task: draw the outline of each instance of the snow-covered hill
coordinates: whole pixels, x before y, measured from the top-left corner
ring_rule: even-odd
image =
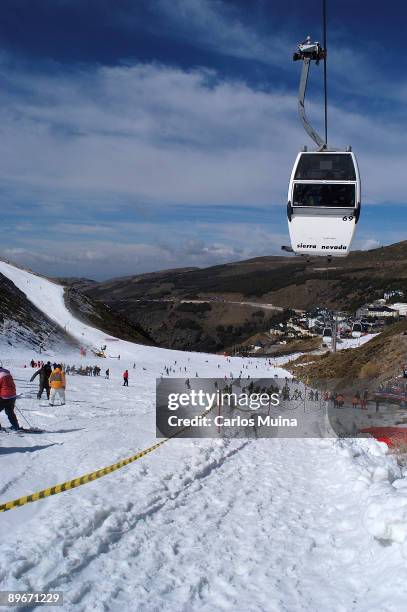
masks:
[[[407,593],[406,535],[407,524],[407,487],[399,469],[382,444],[373,441],[301,440],[172,440],[140,461],[95,482],[0,515],[0,589],[31,590],[63,590],[66,610],[84,611],[229,610],[237,611],[404,610]],[[68,376],[66,406],[49,407],[45,400],[36,400],[37,384],[28,382],[32,374],[27,361],[38,356],[24,348],[9,347],[1,352],[0,359],[13,371],[20,393],[18,419],[47,430],[47,434],[23,435],[0,433],[0,503],[97,469],[137,452],[155,442],[154,381],[169,367],[173,376],[228,376],[243,369],[252,376],[285,375],[279,363],[164,350],[111,339],[108,350],[111,357],[97,362],[104,369],[110,368],[111,378]],[[0,271],[25,293],[31,302],[86,347],[95,348],[106,343],[106,334],[77,320],[65,307],[61,286],[0,261]],[[75,365],[95,364],[95,357],[80,357],[78,349],[62,345],[49,358]],[[130,387],[122,387],[121,374],[126,367],[130,372]],[[0,422],[4,425],[7,417],[0,412]]]
[[[33,305],[23,292],[16,287],[11,280],[0,272],[0,347],[15,346],[20,348],[24,346],[39,350],[43,347],[73,344],[73,340],[57,325],[53,322],[40,310]]]

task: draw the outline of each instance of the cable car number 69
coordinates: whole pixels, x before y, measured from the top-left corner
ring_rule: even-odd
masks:
[[[355,216],[351,215],[349,216],[344,216],[342,220],[345,221],[352,221],[354,217]]]

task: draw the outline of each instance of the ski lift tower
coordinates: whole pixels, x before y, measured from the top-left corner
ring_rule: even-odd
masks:
[[[332,329],[331,349],[332,348],[332,353],[336,353],[337,349],[337,332],[338,330],[337,319],[334,312],[333,318]]]

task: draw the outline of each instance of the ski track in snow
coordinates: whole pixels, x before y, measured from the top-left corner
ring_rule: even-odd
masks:
[[[0,515],[0,589],[65,591],[65,610],[208,611],[218,610],[249,611],[403,611],[407,595],[407,481],[383,444],[368,440],[172,440],[134,464],[90,484]],[[118,341],[110,349],[121,354],[121,360],[98,360],[100,366],[111,369],[111,379],[67,376],[67,406],[51,407],[35,398],[38,382],[28,383],[33,370],[22,367],[35,355],[23,350],[0,346],[0,356],[5,366],[12,369],[23,396],[16,405],[33,425],[47,429],[46,434],[0,434],[0,496],[4,502],[106,466],[155,442],[154,383],[166,364],[176,368],[174,376],[211,376],[238,375],[244,364],[250,376],[284,376],[283,359],[275,360],[273,369],[263,360],[226,359],[219,356],[165,350]],[[0,270],[28,295],[29,299],[87,347],[99,348],[107,335],[78,321],[64,309],[62,287],[0,261]],[[65,346],[57,354],[46,357],[72,364],[92,364],[97,360],[90,355],[82,359]],[[121,372],[130,369],[130,388],[121,387]]]

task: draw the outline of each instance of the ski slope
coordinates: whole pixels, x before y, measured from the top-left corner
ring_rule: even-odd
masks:
[[[78,341],[79,345],[92,349],[99,350],[101,346],[108,344],[107,352],[115,355],[120,355],[122,361],[130,360],[132,365],[135,360],[140,360],[145,364],[150,365],[156,375],[159,364],[163,367],[178,359],[178,366],[191,361],[191,357],[185,352],[164,349],[139,345],[121,340],[115,339],[115,342],[108,343],[113,337],[76,319],[67,309],[64,302],[64,287],[53,282],[7,263],[0,260],[0,273],[9,278],[27,297],[34,305]],[[193,353],[195,366],[199,366],[199,376],[215,376],[219,374],[217,367],[221,359],[217,356],[198,353]],[[256,360],[256,375],[270,375],[270,369],[266,364],[266,360]],[[234,374],[247,361],[239,358],[233,358]],[[286,375],[285,371],[277,367],[272,374]],[[229,374],[232,369],[228,368],[222,375]],[[273,363],[278,364],[279,360],[273,360]]]
[[[0,590],[62,590],[65,598],[64,610],[130,611],[316,611],[403,611],[407,597],[407,480],[383,444],[366,440],[188,440],[174,439],[140,461],[95,482],[0,515]],[[48,430],[43,434],[0,434],[0,501],[5,502],[113,463],[155,443],[155,380],[169,366],[171,376],[237,376],[241,370],[252,376],[286,375],[276,361],[272,367],[267,360],[252,360],[166,350],[118,341],[113,344],[121,359],[82,358],[66,346],[48,358],[75,365],[96,363],[111,370],[110,380],[100,377],[67,376],[67,405],[50,407],[45,400],[36,400],[37,382],[28,382],[34,370],[24,367],[34,355],[18,349],[0,350],[0,360],[13,371],[20,394],[18,419]],[[86,346],[99,348],[106,334],[76,320],[65,308],[61,286],[0,261],[0,272],[12,280],[38,307]],[[126,389],[121,383],[121,373],[128,367],[131,385]],[[7,424],[5,414],[0,412],[0,423]]]

